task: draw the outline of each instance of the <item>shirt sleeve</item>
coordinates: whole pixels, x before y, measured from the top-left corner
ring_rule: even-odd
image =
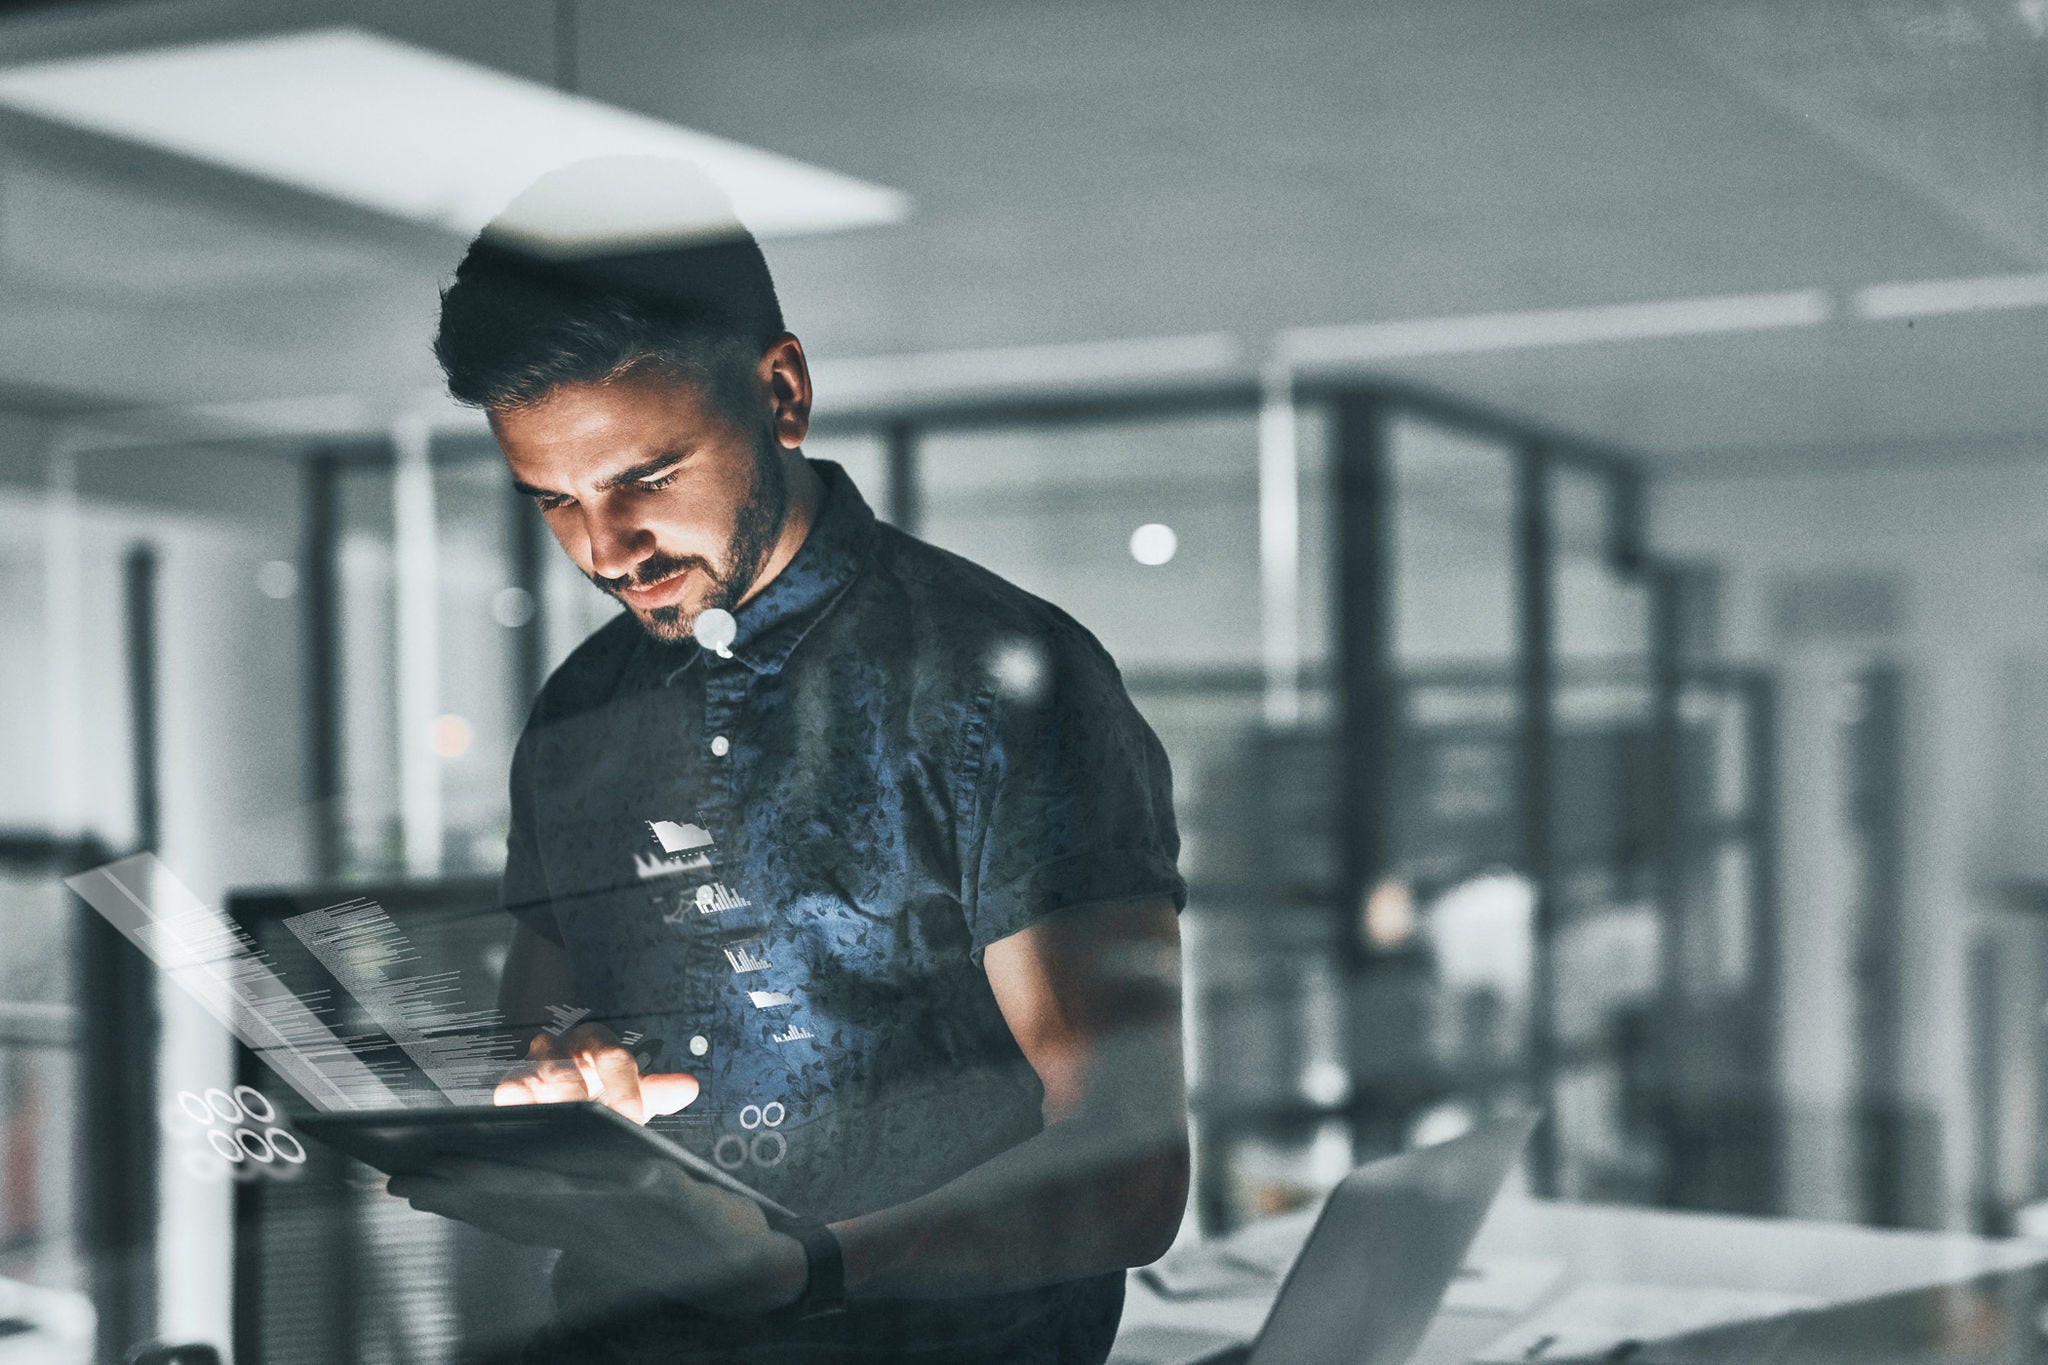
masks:
[[[531,724],[515,746],[510,776],[510,822],[508,831],[506,862],[500,885],[500,906],[510,915],[559,947],[565,943],[555,915],[538,846],[533,817],[532,775],[529,748]]]
[[[1134,706],[1110,657],[1083,629],[1069,623],[997,648],[983,708],[981,758],[973,777],[974,830],[963,897],[976,961],[987,946],[1056,911],[1075,906],[1170,895],[1177,910],[1185,906],[1185,884],[1176,867],[1179,849],[1168,760],[1156,736]]]

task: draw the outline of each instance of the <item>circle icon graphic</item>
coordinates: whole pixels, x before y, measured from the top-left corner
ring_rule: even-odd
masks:
[[[234,1087],[232,1096],[248,1117],[256,1122],[266,1124],[274,1121],[276,1114],[274,1105],[257,1088],[245,1084]]]
[[[232,1124],[241,1122],[244,1116],[241,1106],[226,1092],[218,1088],[208,1088],[202,1097],[209,1108],[221,1121]]]
[[[202,1126],[211,1126],[215,1121],[215,1116],[206,1100],[190,1091],[180,1091],[177,1096],[177,1103],[184,1113],[196,1123]]]
[[[721,1136],[714,1146],[713,1155],[714,1161],[721,1167],[728,1170],[736,1169],[745,1163],[748,1157],[748,1148],[746,1140],[735,1134],[729,1133]]]
[[[308,1156],[303,1146],[295,1136],[280,1127],[269,1127],[263,1136],[277,1157],[292,1165],[304,1164]]]
[[[747,1104],[741,1109],[738,1118],[738,1122],[743,1129],[751,1130],[761,1126],[764,1120],[764,1111],[760,1106],[753,1104]]]
[[[210,1146],[228,1162],[239,1165],[247,1159],[247,1154],[233,1136],[219,1129],[210,1129],[207,1134],[207,1140]]]
[[[771,1167],[778,1164],[787,1156],[788,1146],[786,1138],[777,1131],[764,1131],[756,1134],[752,1141],[750,1155],[756,1166]],[[764,1148],[772,1148],[772,1154],[764,1154]]]
[[[248,1128],[242,1128],[235,1131],[234,1140],[250,1159],[260,1164],[269,1164],[276,1159],[276,1155],[264,1135]]]
[[[692,636],[700,646],[722,657],[731,657],[730,647],[736,639],[737,623],[732,613],[722,608],[712,607],[705,610],[696,617],[692,627]]]
[[[772,1101],[761,1109],[761,1123],[770,1128],[778,1127],[785,1120],[787,1113],[785,1105],[779,1101]]]

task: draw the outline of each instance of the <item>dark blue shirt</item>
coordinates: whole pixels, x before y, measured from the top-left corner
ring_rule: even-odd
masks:
[[[1042,1090],[1001,1015],[980,962],[985,947],[1064,907],[1142,897],[1184,898],[1166,757],[1099,643],[1068,615],[976,566],[879,523],[841,470],[818,461],[827,496],[803,545],[781,574],[740,610],[730,660],[652,638],[627,614],[594,633],[549,679],[514,755],[506,904],[568,952],[582,1010],[628,1036],[653,1071],[692,1071],[704,1087],[696,1104],[665,1127],[687,1145],[788,1206],[829,1221],[893,1205],[937,1186],[1040,1131]],[[672,1314],[640,1326],[654,1360],[779,1341],[860,1342],[876,1353],[809,1354],[792,1359],[885,1359],[927,1344],[948,1360],[1101,1360],[1121,1309],[1122,1275],[1110,1275],[1018,1294],[873,1306],[792,1326]],[[578,1267],[560,1267],[557,1296],[569,1308]]]

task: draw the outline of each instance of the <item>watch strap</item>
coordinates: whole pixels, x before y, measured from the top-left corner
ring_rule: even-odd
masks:
[[[806,1286],[793,1306],[798,1318],[810,1318],[838,1312],[845,1308],[843,1250],[837,1237],[825,1223],[808,1221],[787,1229],[803,1246],[807,1270]]]

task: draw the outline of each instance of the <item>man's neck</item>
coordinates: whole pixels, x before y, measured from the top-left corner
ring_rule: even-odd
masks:
[[[744,605],[759,595],[792,561],[808,536],[824,497],[824,484],[800,450],[781,452],[785,485],[789,491],[789,503],[785,513],[782,529],[765,564],[739,605]]]

